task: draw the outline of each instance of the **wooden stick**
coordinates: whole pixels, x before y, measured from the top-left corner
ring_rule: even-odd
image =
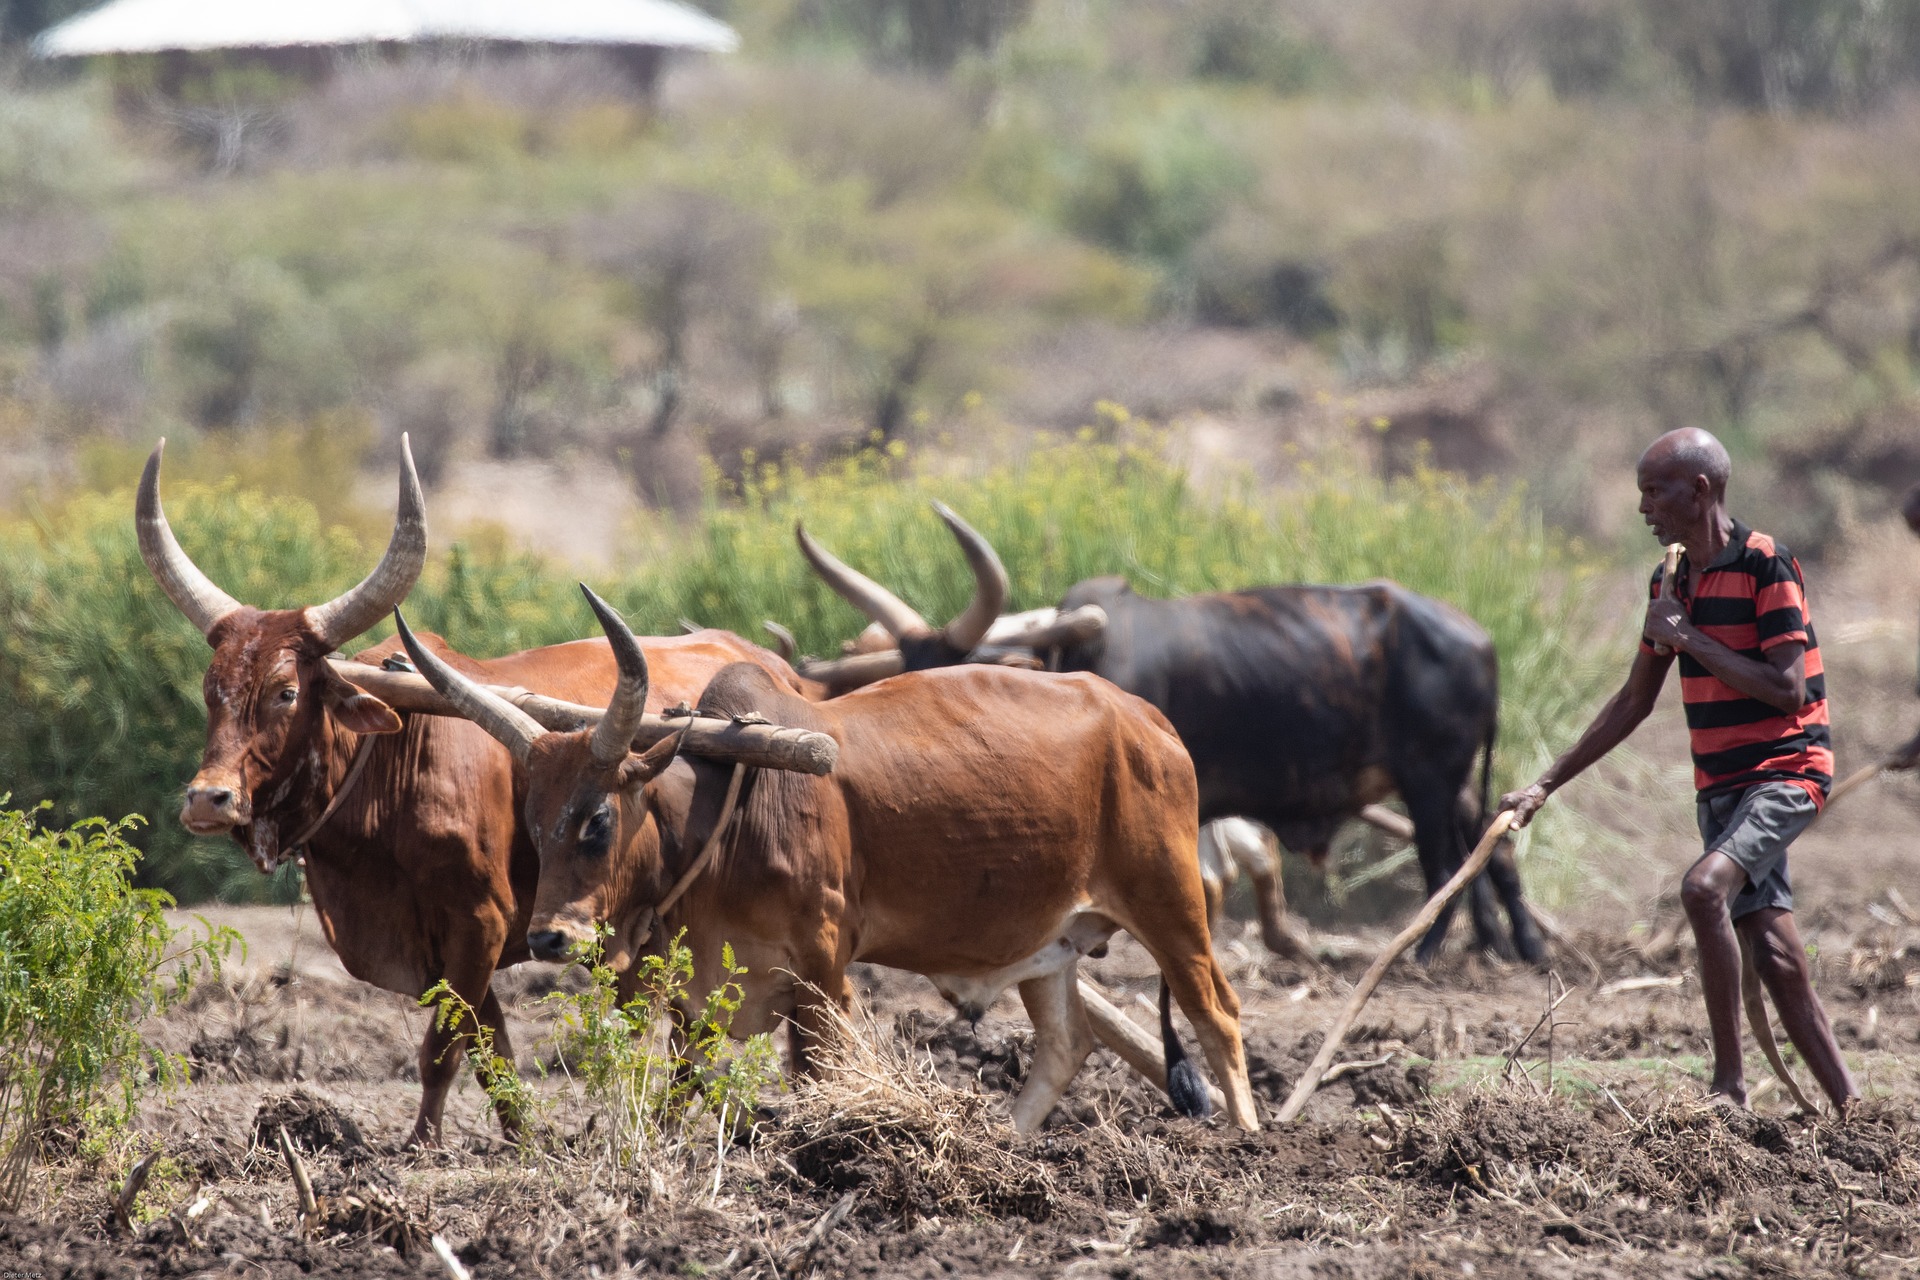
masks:
[[[850,1191],[845,1194],[812,1224],[801,1240],[782,1251],[790,1270],[805,1264],[826,1240],[828,1236],[846,1217],[856,1201],[856,1193]]]
[[[1828,797],[1823,811],[1879,774],[1890,761],[1883,759],[1866,766],[1854,772],[1834,787]]]
[[[471,1280],[471,1274],[467,1267],[460,1261],[447,1241],[438,1232],[430,1236],[430,1247],[450,1280]]]
[[[1678,595],[1675,581],[1679,557],[1684,548],[1681,543],[1673,543],[1667,547],[1663,563],[1663,573],[1660,594],[1662,599],[1673,599]],[[1663,644],[1655,644],[1654,649],[1657,655],[1664,657],[1671,656],[1674,650]]]
[[[1433,925],[1443,909],[1484,868],[1500,838],[1505,835],[1514,820],[1511,810],[1498,813],[1474,850],[1450,880],[1422,908],[1411,922],[1393,939],[1365,973],[1349,999],[1329,1027],[1320,1049],[1276,1116],[1278,1124],[1295,1120],[1315,1091],[1352,1024],[1392,963]]]
[[[1167,1089],[1166,1067],[1162,1047],[1156,1038],[1130,1019],[1084,977],[1078,980],[1078,991],[1095,1035],[1130,1066],[1163,1092]],[[1226,1108],[1225,1094],[1210,1082],[1207,1089],[1216,1111],[1224,1113]]]
[[[1374,804],[1363,807],[1359,814],[1360,819],[1388,834],[1403,841],[1412,842],[1414,838],[1414,825],[1410,819],[1381,805]]]
[[[1347,1075],[1354,1074],[1390,1063],[1395,1054],[1389,1053],[1379,1058],[1360,1060],[1352,1060],[1335,1065],[1328,1070],[1319,1082],[1320,1088],[1332,1083]]]
[[[1054,609],[1035,610],[1023,615],[1005,615],[996,620],[983,641],[983,645],[1045,649],[1083,643],[1098,635],[1108,624],[1108,616],[1099,605],[1086,605],[1063,613]]]
[[[133,1166],[115,1199],[113,1210],[115,1222],[123,1230],[131,1230],[131,1213],[136,1201],[147,1183],[152,1169],[163,1153],[163,1148],[156,1147]]]
[[[279,1148],[294,1185],[302,1217],[302,1232],[311,1232],[318,1218],[317,1202],[308,1173],[292,1142],[284,1125],[278,1126],[277,1139]]]
[[[1742,974],[1741,978],[1743,1002],[1751,1029],[1771,1069],[1806,1114],[1818,1116],[1821,1109],[1803,1091],[1784,1062],[1772,1030],[1750,945],[1745,934],[1740,933],[1739,938],[1742,960]]]
[[[687,730],[683,750],[690,754],[755,766],[822,775],[833,772],[839,744],[825,733],[765,724],[740,723],[715,717],[668,717],[646,715],[634,739],[634,749],[642,750],[681,730]],[[334,672],[401,712],[458,717],[458,711],[421,676],[339,659],[331,661]],[[569,732],[598,724],[605,710],[539,695],[518,687],[482,686],[490,692],[510,702],[550,731]]]

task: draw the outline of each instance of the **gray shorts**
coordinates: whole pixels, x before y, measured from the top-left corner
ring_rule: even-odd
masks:
[[[1803,787],[1790,783],[1772,782],[1756,784],[1740,791],[1716,795],[1697,801],[1697,818],[1706,851],[1724,853],[1744,870],[1748,882],[1734,897],[1729,908],[1733,921],[1768,907],[1792,911],[1792,890],[1787,867],[1787,852],[1791,843],[1812,821],[1819,811],[1812,797]]]

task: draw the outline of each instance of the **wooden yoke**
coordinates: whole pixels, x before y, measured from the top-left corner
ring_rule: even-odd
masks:
[[[759,767],[822,775],[833,772],[839,747],[831,736],[814,731],[703,716],[670,716],[646,715],[636,733],[632,748],[642,750],[683,729],[687,732],[681,750],[689,754]],[[339,659],[329,659],[334,672],[398,711],[456,717],[461,713],[422,676]],[[570,732],[597,724],[605,714],[604,709],[543,696],[518,687],[482,686],[485,690],[516,707],[549,731]]]

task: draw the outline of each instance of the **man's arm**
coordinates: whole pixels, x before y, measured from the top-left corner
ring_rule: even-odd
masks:
[[[1750,659],[1695,629],[1676,600],[1656,599],[1648,614],[1647,638],[1679,652],[1686,652],[1726,684],[1744,694],[1790,714],[1805,704],[1804,642],[1786,641],[1764,651],[1763,659]]]
[[[1543,805],[1550,794],[1624,742],[1653,710],[1674,656],[1658,654],[1643,643],[1621,688],[1613,695],[1576,742],[1529,786],[1502,797],[1499,809],[1515,811],[1514,827],[1524,827]]]

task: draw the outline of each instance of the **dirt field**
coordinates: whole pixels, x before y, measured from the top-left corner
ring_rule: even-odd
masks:
[[[1401,967],[1381,989],[1341,1057],[1385,1061],[1322,1088],[1300,1124],[1251,1136],[1181,1119],[1101,1050],[1042,1137],[1024,1142],[983,1114],[970,1121],[991,1169],[936,1155],[940,1135],[906,1122],[876,1132],[820,1115],[820,1099],[772,1098],[757,1139],[731,1150],[714,1192],[712,1152],[681,1156],[678,1178],[624,1185],[572,1177],[573,1165],[524,1159],[503,1143],[470,1079],[455,1093],[444,1150],[403,1150],[416,1095],[413,1054],[426,1014],[345,977],[305,917],[296,952],[290,910],[248,909],[221,913],[249,937],[249,956],[167,1018],[159,1036],[194,1062],[195,1082],[142,1119],[172,1161],[136,1204],[131,1230],[109,1231],[112,1186],[76,1154],[58,1161],[58,1199],[34,1220],[0,1221],[0,1272],[33,1275],[442,1274],[427,1239],[437,1231],[476,1276],[603,1274],[1233,1276],[1589,1276],[1906,1274],[1920,1245],[1920,1077],[1913,1051],[1920,1034],[1920,930],[1883,897],[1865,927],[1846,932],[1835,909],[1814,912],[1820,986],[1870,1101],[1844,1129],[1795,1117],[1773,1089],[1750,1116],[1725,1116],[1696,1103],[1705,1049],[1687,946],[1635,949],[1614,933],[1577,932],[1553,967],[1573,990],[1544,1026],[1549,977],[1455,953],[1428,974]],[[1011,998],[975,1027],[953,1020],[925,982],[895,972],[861,971],[867,1012],[948,1084],[1002,1109],[1026,1062],[1027,1030]],[[1224,947],[1243,998],[1255,1090],[1269,1109],[1284,1097],[1365,955],[1316,973],[1254,956],[1251,934]],[[293,1184],[279,1156],[255,1137],[281,1121],[305,1149],[323,1220],[301,1239]],[[1157,991],[1144,952],[1122,942],[1092,975],[1146,1021],[1140,1000]],[[503,976],[520,1045],[538,1048],[548,974],[530,967]],[[814,1108],[807,1142],[792,1114]],[[808,1234],[850,1194],[837,1223]]]
[[[1886,779],[1837,809],[1796,846],[1794,873],[1818,982],[1868,1102],[1845,1128],[1797,1116],[1774,1087],[1744,1116],[1700,1105],[1706,1043],[1691,950],[1670,901],[1693,844],[1678,712],[1669,705],[1641,735],[1642,763],[1568,793],[1632,837],[1618,866],[1589,869],[1581,895],[1561,905],[1551,974],[1492,964],[1456,948],[1430,972],[1396,967],[1340,1055],[1368,1063],[1319,1091],[1301,1123],[1249,1136],[1181,1119],[1102,1049],[1040,1137],[1017,1140],[1003,1119],[1028,1057],[1028,1032],[1016,1000],[1007,997],[975,1028],[955,1020],[922,979],[864,968],[858,978],[877,1049],[866,1082],[770,1096],[750,1141],[672,1152],[621,1178],[580,1158],[527,1156],[504,1142],[469,1075],[454,1094],[443,1148],[407,1151],[424,1011],[349,979],[323,944],[309,911],[228,908],[212,914],[245,934],[249,951],[153,1030],[194,1065],[192,1085],[147,1107],[134,1145],[105,1155],[77,1145],[54,1151],[46,1194],[31,1218],[0,1219],[0,1276],[451,1274],[430,1248],[436,1234],[474,1277],[599,1275],[1228,1277],[1905,1275],[1920,1262],[1920,885],[1920,782]],[[1266,958],[1252,932],[1219,943],[1240,994],[1256,1093],[1269,1111],[1282,1100],[1385,931],[1334,920],[1315,938],[1339,956],[1319,971]],[[1828,592],[1826,640],[1843,774],[1912,729],[1912,601],[1876,597],[1873,558]],[[523,1071],[542,1060],[553,969],[529,965],[500,976]],[[1144,1024],[1156,987],[1143,952],[1123,938],[1089,973]],[[285,1123],[319,1195],[317,1221],[303,1232],[287,1165],[257,1138]],[[157,1144],[164,1157],[121,1228],[111,1204],[132,1156]],[[1905,547],[1891,542],[1881,565],[1908,581]],[[1748,1058],[1751,1085],[1767,1079],[1757,1052]],[[873,1108],[895,1092],[915,1105]]]

